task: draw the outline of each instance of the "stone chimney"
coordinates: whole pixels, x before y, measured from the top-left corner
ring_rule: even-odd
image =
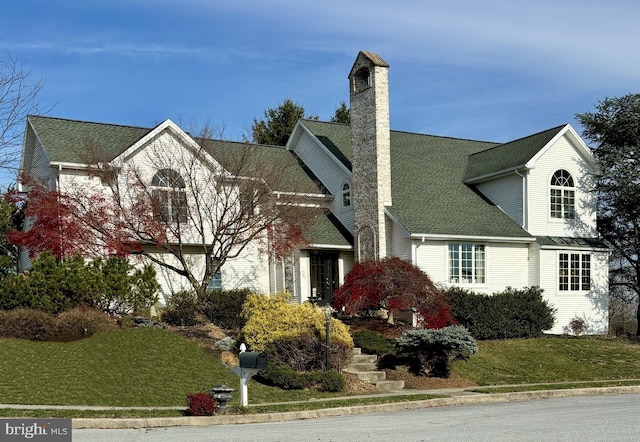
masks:
[[[389,119],[388,65],[381,57],[374,53],[361,51],[358,55],[349,75],[350,91],[351,143],[353,151],[352,165],[353,185],[355,259],[361,261],[384,258],[387,254],[386,243],[386,224],[384,207],[391,204],[390,134]]]

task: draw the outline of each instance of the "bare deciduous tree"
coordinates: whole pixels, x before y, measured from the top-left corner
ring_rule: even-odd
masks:
[[[18,59],[10,56],[7,60],[0,60],[0,167],[6,168],[16,161],[19,154],[22,139],[24,123],[27,115],[33,113],[40,113],[37,97],[44,85],[44,79],[32,80],[30,72],[26,70]]]
[[[194,138],[170,126],[157,139],[140,149],[131,148],[115,159],[108,161],[104,154],[105,150],[94,141],[88,139],[83,151],[93,158],[85,160],[91,167],[91,179],[81,178],[62,189],[64,207],[58,213],[73,217],[83,227],[76,230],[83,233],[75,240],[83,244],[87,254],[95,254],[97,245],[107,254],[125,255],[140,254],[159,266],[185,278],[193,290],[202,293],[218,270],[228,261],[248,252],[284,257],[305,241],[302,232],[322,210],[325,198],[316,185],[306,174],[290,151],[282,148],[213,140],[213,131],[207,126]],[[37,220],[32,229],[38,229]]]

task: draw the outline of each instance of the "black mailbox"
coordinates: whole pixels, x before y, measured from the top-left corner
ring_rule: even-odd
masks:
[[[240,353],[239,358],[239,364],[241,368],[260,369],[267,368],[267,357],[265,353],[251,352],[245,352]]]

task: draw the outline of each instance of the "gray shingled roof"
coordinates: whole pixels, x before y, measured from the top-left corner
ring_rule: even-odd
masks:
[[[80,121],[32,115],[27,118],[36,135],[40,140],[51,162],[86,164],[90,158],[87,150],[91,149],[91,145],[99,147],[102,160],[111,161],[154,129],[101,123]],[[228,157],[221,153],[229,149],[247,148],[255,151],[253,158],[263,161],[273,162],[296,161],[292,152],[282,147],[276,146],[253,145],[219,140],[208,140],[204,145],[206,150],[224,166],[224,159]],[[324,244],[340,246],[349,246],[349,240],[327,215],[321,215],[305,234],[305,238],[315,244]],[[289,179],[282,182],[297,183],[298,187],[291,189],[273,189],[283,191],[294,191],[307,188],[317,188],[319,193],[323,193],[316,182],[305,171],[302,167],[295,166],[287,169],[292,175]]]
[[[105,160],[109,161],[113,159],[152,130],[153,129],[146,128],[80,121],[31,115],[27,118],[42,143],[49,158],[53,162],[63,162],[85,164],[87,160],[87,150],[89,142],[99,145]]]
[[[420,235],[456,235],[478,237],[507,237],[528,238],[532,237],[526,231],[497,207],[486,200],[470,186],[464,185],[465,171],[472,155],[500,145],[494,143],[391,131],[392,206],[387,209],[410,233]],[[332,152],[339,151],[337,157],[350,168],[352,156],[349,125],[304,120],[303,124]]]
[[[473,154],[470,156],[465,175],[465,181],[468,181],[498,172],[520,168],[530,160],[546,145],[554,138],[565,125],[563,125],[532,135],[513,141]]]

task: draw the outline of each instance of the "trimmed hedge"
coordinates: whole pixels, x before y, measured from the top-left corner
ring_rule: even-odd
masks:
[[[531,287],[518,290],[510,288],[492,295],[480,294],[456,287],[452,287],[446,292],[445,296],[453,314],[458,322],[467,328],[474,337],[479,340],[525,338],[537,337],[542,335],[543,331],[552,328],[554,323],[554,310],[542,296],[543,290],[537,287]]]

